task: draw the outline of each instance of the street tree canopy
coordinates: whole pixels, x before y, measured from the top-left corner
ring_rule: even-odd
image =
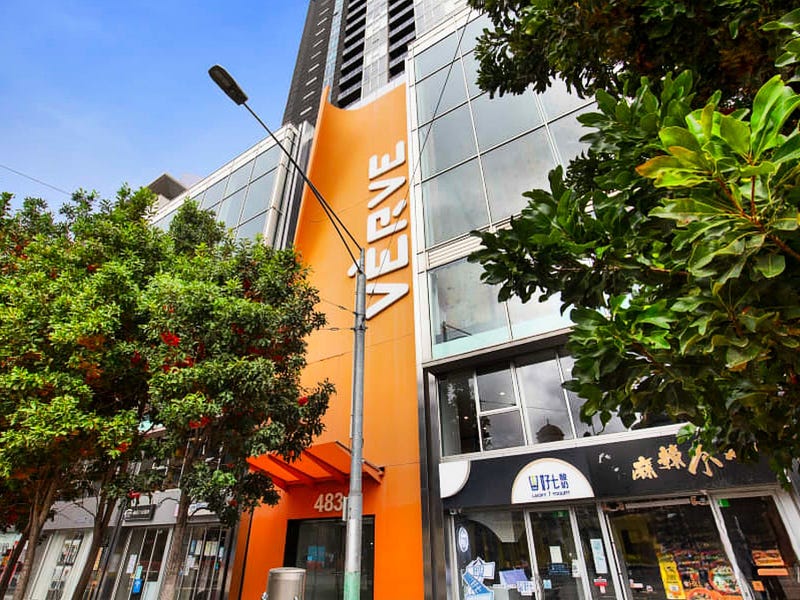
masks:
[[[26,200],[22,210],[12,214],[9,194],[3,194],[0,209],[0,431],[0,508],[8,508],[0,526],[14,526],[36,540],[56,498],[70,499],[97,493],[98,471],[123,474],[106,480],[100,495],[136,497],[177,485],[181,488],[178,522],[169,552],[162,597],[172,599],[180,569],[182,543],[192,504],[212,511],[228,526],[244,511],[262,502],[275,503],[278,497],[269,477],[249,471],[246,458],[272,451],[291,461],[323,430],[321,420],[333,387],[325,381],[306,388],[299,379],[305,363],[305,336],[324,324],[324,316],[315,310],[318,299],[297,256],[290,250],[275,250],[258,242],[234,241],[210,215],[188,200],[179,210],[168,233],[149,224],[153,193],[123,189],[114,201],[97,203],[91,194],[77,193],[57,221],[40,200]],[[144,459],[166,465],[173,472],[149,471],[139,480],[124,476],[127,463]],[[37,545],[30,543],[15,598],[23,597]]]
[[[483,280],[499,286],[501,300],[517,294],[524,302],[559,294],[575,325],[568,346],[576,361],[568,387],[586,399],[581,417],[599,416],[604,423],[617,413],[627,425],[665,415],[675,422],[689,422],[685,433],[720,449],[733,449],[743,461],[768,456],[778,473],[800,455],[800,237],[800,134],[795,127],[800,97],[778,76],[766,76],[767,57],[783,55],[783,63],[791,66],[799,49],[777,45],[765,55],[758,76],[750,69],[737,85],[720,68],[719,75],[693,62],[695,44],[705,40],[681,37],[688,61],[663,62],[662,67],[685,66],[701,69],[702,85],[698,95],[696,74],[686,70],[677,75],[649,71],[628,63],[626,76],[618,79],[613,68],[583,89],[595,92],[596,110],[577,117],[586,128],[587,151],[564,172],[560,167],[550,173],[550,189],[527,192],[529,204],[508,228],[478,233],[483,246],[470,257],[484,266]],[[516,12],[500,10],[509,3],[485,2],[499,26],[521,35],[534,34],[522,24],[534,12],[563,3],[518,2]],[[715,10],[727,9],[726,29],[740,28],[749,13],[740,13],[728,2],[715,2]],[[483,72],[483,84],[502,89],[502,68]],[[799,10],[767,29],[795,31]],[[519,70],[508,68],[506,90],[520,91]],[[650,22],[642,36],[660,35],[660,25]],[[573,10],[596,10],[601,3],[575,3]],[[572,29],[564,29],[563,54],[568,56]],[[574,76],[554,65],[544,76]],[[537,82],[531,65],[524,85]],[[488,33],[483,42],[488,45],[497,33]],[[562,27],[554,17],[547,27]],[[674,12],[689,3],[678,3]]]
[[[480,39],[475,51],[480,63],[479,86],[492,92],[520,94],[531,85],[542,93],[556,76],[583,96],[590,96],[598,90],[621,92],[626,81],[637,81],[642,75],[657,80],[669,73],[691,70],[695,73],[695,90],[703,102],[717,90],[722,90],[724,103],[736,103],[752,97],[760,86],[776,72],[774,65],[782,51],[775,35],[762,30],[762,25],[778,19],[797,5],[791,0],[715,0],[707,2],[664,0],[581,1],[567,0],[468,0],[471,6],[486,13],[493,24]]]

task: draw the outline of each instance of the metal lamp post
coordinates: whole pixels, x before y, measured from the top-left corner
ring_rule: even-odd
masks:
[[[364,373],[366,314],[366,276],[364,268],[364,249],[343,223],[292,156],[269,128],[247,104],[248,97],[229,73],[222,66],[216,65],[209,69],[209,76],[236,105],[243,105],[265,130],[286,156],[309,188],[328,217],[351,258],[357,266],[355,308],[351,430],[351,456],[349,492],[346,505],[347,512],[344,593],[344,600],[356,600],[360,599],[361,581],[362,528],[363,499],[362,489]],[[357,250],[359,255],[356,260],[351,244]]]

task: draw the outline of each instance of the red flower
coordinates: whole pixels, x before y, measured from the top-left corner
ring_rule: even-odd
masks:
[[[127,442],[123,442],[116,448],[119,452],[123,453],[127,451],[129,447],[129,445]]]
[[[137,500],[141,497],[141,492],[140,492],[132,490],[127,493],[127,497],[132,500]]]
[[[93,273],[96,272],[97,268],[98,267],[94,264],[88,264],[86,268],[89,273]]]
[[[307,396],[303,396],[299,398],[298,398],[297,402],[298,406],[304,406],[308,403],[309,399]]]
[[[160,336],[162,341],[169,346],[175,347],[175,346],[179,345],[180,341],[180,337],[177,335],[169,331],[161,332]]]

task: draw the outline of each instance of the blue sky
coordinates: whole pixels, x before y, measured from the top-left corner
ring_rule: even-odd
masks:
[[[14,192],[16,203],[26,196],[41,196],[54,208],[69,197],[7,170],[11,168],[68,192],[81,187],[111,198],[123,182],[135,187],[148,184],[165,171],[181,180],[203,177],[264,137],[263,132],[245,109],[232,103],[212,82],[206,72],[215,62],[226,67],[250,97],[250,105],[269,126],[280,126],[308,3],[303,0],[129,0],[0,0],[0,191]]]

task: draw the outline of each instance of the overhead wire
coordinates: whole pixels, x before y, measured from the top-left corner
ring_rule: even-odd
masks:
[[[2,164],[0,164],[0,168],[2,168],[15,174],[30,180],[47,187],[60,193],[64,194],[69,197],[72,197],[72,194],[58,187],[48,183],[42,180]]]

